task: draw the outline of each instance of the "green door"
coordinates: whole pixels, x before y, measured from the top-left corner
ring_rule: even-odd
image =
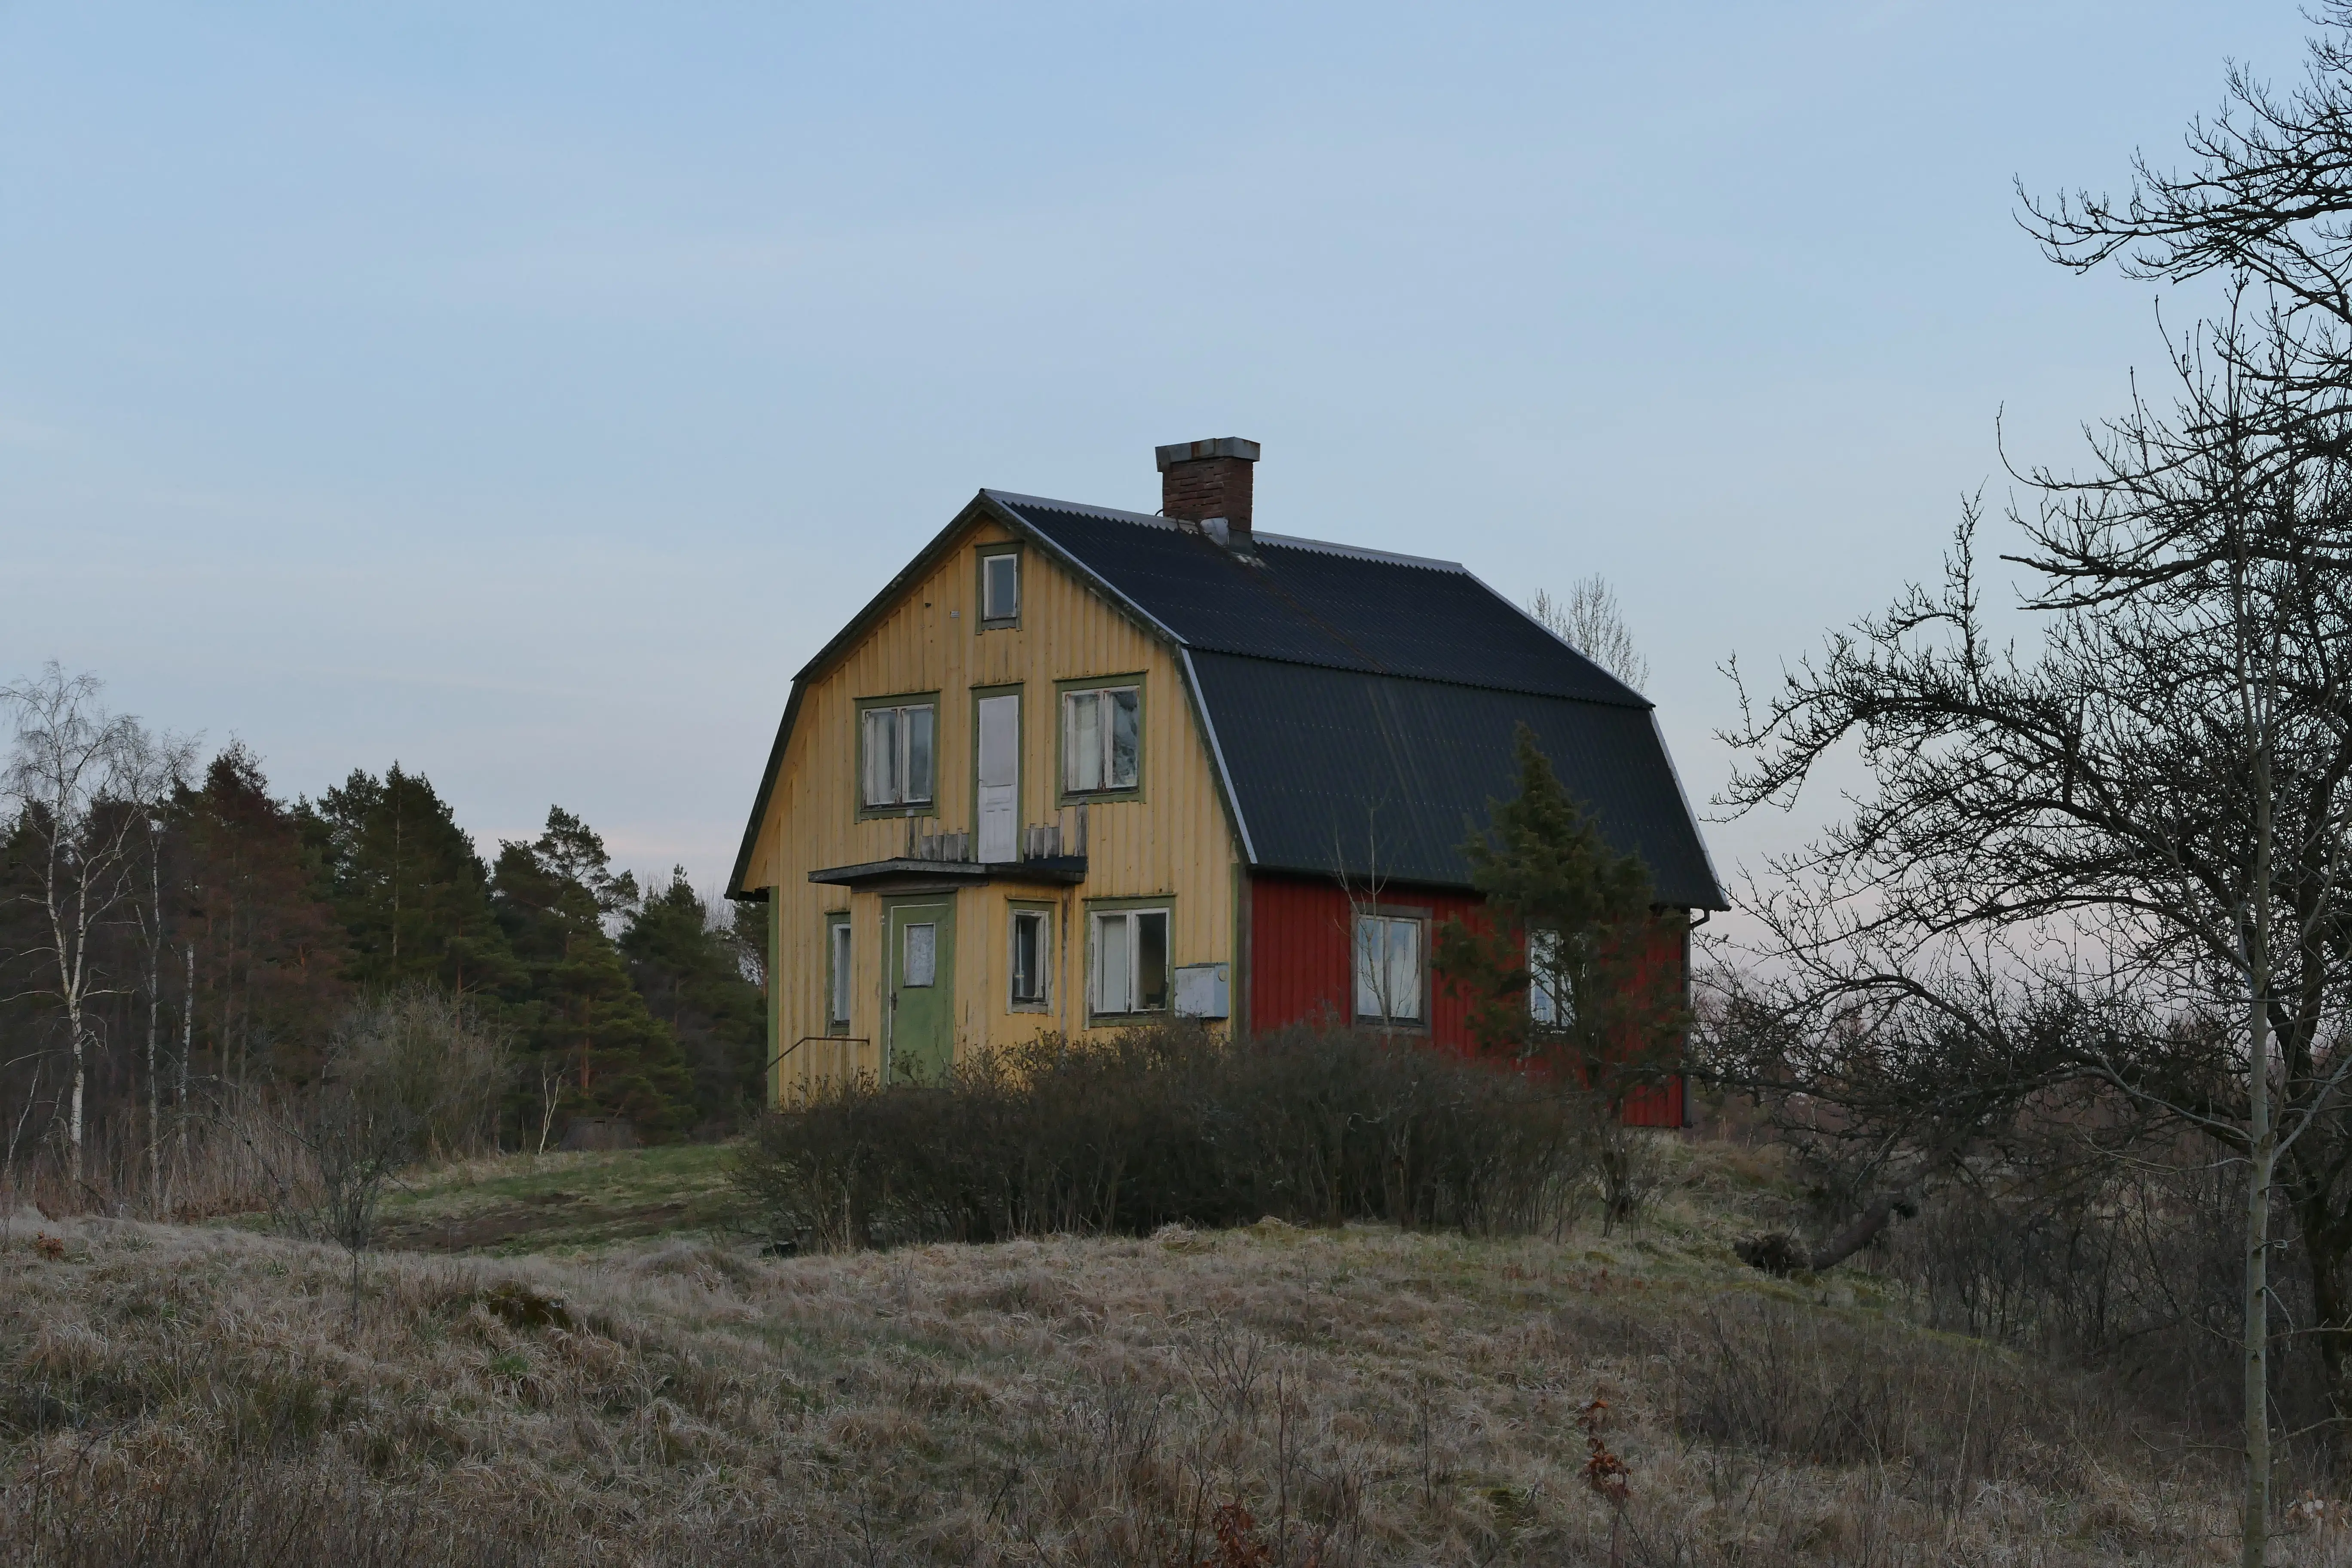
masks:
[[[943,1082],[952,1060],[954,1021],[952,984],[954,948],[954,907],[951,896],[892,902],[887,912],[889,994],[887,1011],[890,1058],[886,1073],[890,1082]]]

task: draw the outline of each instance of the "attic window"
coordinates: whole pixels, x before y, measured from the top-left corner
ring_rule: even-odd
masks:
[[[1020,557],[1017,552],[1006,551],[981,556],[982,619],[985,625],[1010,625],[1017,621],[1019,614],[1019,575]]]

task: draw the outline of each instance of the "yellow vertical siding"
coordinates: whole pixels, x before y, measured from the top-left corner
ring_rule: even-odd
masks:
[[[773,889],[778,970],[772,990],[781,1064],[771,1083],[787,1100],[821,1079],[882,1070],[882,895],[808,882],[811,869],[879,860],[906,853],[908,827],[902,817],[857,820],[857,700],[867,697],[939,692],[935,799],[922,832],[975,832],[972,688],[1019,685],[1023,694],[1019,823],[1062,822],[1067,847],[1076,812],[1059,806],[1057,680],[1141,673],[1145,685],[1140,797],[1088,806],[1088,877],[1076,889],[996,882],[956,892],[955,1004],[958,1058],[1054,1028],[1082,1033],[1087,1022],[1083,994],[1084,913],[1087,899],[1172,895],[1171,963],[1234,962],[1234,844],[1214,770],[1172,650],[1033,546],[1023,552],[1020,625],[982,631],[977,624],[975,549],[1015,538],[993,521],[978,523],[803,695],[746,881]],[[1014,901],[1056,904],[1050,1013],[1013,1012],[1009,997],[1010,908]],[[825,1038],[825,913],[843,910],[851,915],[854,984],[848,1045]]]

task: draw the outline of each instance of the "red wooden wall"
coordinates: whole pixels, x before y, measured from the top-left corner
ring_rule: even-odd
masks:
[[[1253,1030],[1271,1030],[1292,1025],[1345,1025],[1352,1020],[1351,903],[1337,883],[1301,878],[1258,876],[1248,884],[1247,1024]],[[1427,913],[1432,947],[1437,929],[1451,918],[1465,916],[1483,906],[1480,896],[1457,890],[1388,888],[1374,901],[1382,908]],[[1473,1048],[1467,1025],[1468,1003],[1441,982],[1432,982],[1429,1038],[1438,1047],[1466,1054]],[[1685,1121],[1685,1085],[1679,1074],[1662,1087],[1635,1091],[1623,1119],[1632,1125],[1680,1127]],[[1669,947],[1662,942],[1658,958],[1680,967],[1687,961],[1679,938]]]

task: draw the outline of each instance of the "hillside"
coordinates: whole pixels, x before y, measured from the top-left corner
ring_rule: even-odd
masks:
[[[0,1255],[7,1473],[0,1551],[14,1563],[1654,1563],[2228,1562],[2228,1465],[2139,1415],[2129,1390],[1909,1327],[1865,1276],[1773,1284],[1731,1261],[1727,1238],[1778,1202],[1762,1163],[1736,1150],[1678,1151],[1675,1183],[1634,1233],[1511,1241],[1267,1224],[1234,1231],[775,1259],[725,1232],[619,1239],[664,1215],[707,1226],[724,1214],[716,1155],[695,1150],[471,1167],[415,1184],[391,1216],[413,1245],[559,1248],[509,1258],[392,1251],[370,1258],[355,1322],[341,1254],[243,1230],[89,1221],[15,1226]],[[1631,1488],[1622,1518],[1586,1483],[1588,1405]],[[2348,1560],[2309,1513],[2281,1562]]]

